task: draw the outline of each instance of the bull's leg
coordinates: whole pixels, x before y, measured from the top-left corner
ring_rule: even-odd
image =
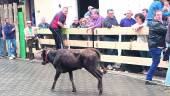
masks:
[[[61,73],[62,72],[57,71],[56,72],[53,84],[51,89],[54,90],[55,88],[56,83]]]
[[[102,95],[103,91],[102,77],[101,73],[99,73],[99,71],[97,69],[93,68],[86,68],[88,72],[89,72],[95,77],[98,79],[98,85],[99,95]]]
[[[73,90],[72,91],[72,92],[76,92],[76,89],[73,78],[73,73],[71,72],[73,71],[69,72],[70,82],[71,80]]]

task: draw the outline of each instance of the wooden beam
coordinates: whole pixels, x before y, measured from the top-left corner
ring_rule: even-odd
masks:
[[[44,34],[45,35],[52,34],[52,33],[49,29],[41,28],[42,29],[38,28],[37,29],[36,31],[35,29],[35,34]]]
[[[149,28],[147,27],[145,27],[141,29],[136,32],[137,31],[134,31],[132,27],[114,27],[112,28],[97,28],[94,30],[94,34],[97,35],[148,35],[149,33]]]
[[[94,44],[95,48],[99,48],[112,49],[117,49],[132,50],[137,50],[144,51],[148,51],[148,43],[139,42],[141,43],[137,42],[119,42],[105,41],[94,41]]]
[[[148,51],[148,44],[146,43],[140,43],[139,45],[139,42],[119,42],[103,41],[94,41],[94,47],[96,48],[111,49],[116,49],[131,50],[146,51]],[[65,40],[64,42],[66,46],[70,46],[85,47],[92,47],[93,43],[92,41],[76,40]],[[40,44],[55,45],[54,39],[39,39]]]
[[[83,28],[67,28],[63,30],[65,33],[65,34],[69,34],[80,35],[92,35],[92,30],[91,29]]]
[[[150,58],[137,57],[123,56],[119,56],[105,55],[101,55],[101,61],[107,62],[122,63],[131,64],[135,65],[150,66],[152,62],[152,59]],[[166,68],[167,68],[168,64],[166,61],[161,61],[161,64],[160,62],[159,67]]]
[[[149,28],[147,27],[145,27],[138,31],[137,32],[135,31],[130,27],[115,27],[113,28],[96,28],[94,31],[94,35],[148,35],[149,31]],[[65,32],[63,33],[67,34],[82,35],[92,35],[92,30],[88,30],[87,28],[67,28],[62,30]],[[48,29],[38,29],[37,32],[39,34],[52,34],[50,30]]]
[[[70,46],[83,47],[92,47],[93,46],[93,42],[91,41],[75,40],[65,40],[64,42],[65,46]],[[55,45],[55,43],[54,39],[39,39],[39,43],[41,44],[54,45]]]
[[[70,46],[83,47],[93,47],[93,42],[92,41],[88,41],[78,40],[65,40],[64,42],[66,46]]]
[[[51,45],[55,45],[55,43],[54,39],[39,39],[39,44],[44,44]]]
[[[63,29],[63,33],[65,34],[69,34],[80,35],[92,35],[92,30],[88,30],[87,28],[65,28],[67,29]],[[43,29],[37,28],[36,32],[34,33],[39,34],[52,34],[52,32],[48,29]]]

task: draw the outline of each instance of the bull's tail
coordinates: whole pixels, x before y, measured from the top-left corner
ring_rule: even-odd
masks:
[[[99,51],[100,50],[98,50],[94,48],[88,48],[91,50],[95,52],[96,52],[96,53],[99,58],[100,59],[101,59],[101,55]]]

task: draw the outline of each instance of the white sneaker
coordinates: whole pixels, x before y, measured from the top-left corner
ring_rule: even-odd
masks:
[[[11,57],[15,58],[15,55],[11,55]]]
[[[9,60],[13,60],[14,58],[13,57],[9,57]]]

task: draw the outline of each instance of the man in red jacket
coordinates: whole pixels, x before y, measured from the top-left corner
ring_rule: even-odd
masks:
[[[55,41],[56,47],[56,49],[62,49],[63,47],[62,31],[61,29],[65,27],[64,26],[66,19],[68,11],[68,7],[65,7],[61,10],[63,11],[61,11],[55,15],[49,27],[49,28],[51,31],[53,35]]]

